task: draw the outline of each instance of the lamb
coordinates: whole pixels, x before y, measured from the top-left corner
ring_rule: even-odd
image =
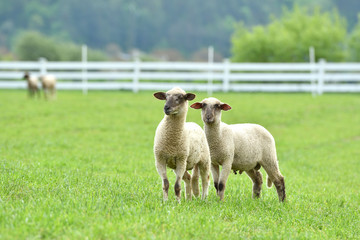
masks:
[[[40,77],[41,83],[42,83],[42,87],[44,92],[44,97],[47,99],[49,99],[49,96],[54,99],[55,97],[56,99],[56,80],[55,76],[51,75],[44,75]]]
[[[195,99],[195,94],[186,92],[180,88],[176,87],[166,92],[158,92],[154,93],[155,98],[166,101],[164,108],[165,116],[159,124],[156,130],[154,141],[154,147],[155,163],[158,173],[162,179],[163,183],[163,197],[164,201],[168,200],[168,196],[169,182],[167,176],[167,167],[173,169],[176,176],[174,188],[177,201],[180,202],[181,178],[185,183],[186,199],[192,200],[192,192],[197,198],[199,195],[199,174],[200,172],[202,183],[202,200],[206,199],[208,192],[210,169],[211,164],[209,147],[208,147],[205,134],[201,127],[197,124],[192,122],[185,122],[188,109],[188,101]],[[193,168],[193,177],[187,172]]]
[[[193,103],[190,107],[196,109],[202,109],[201,115],[203,120],[206,137],[209,145],[211,158],[211,169],[214,181],[214,185],[220,200],[223,200],[227,180],[231,170],[241,172],[245,171],[253,182],[253,198],[259,198],[263,181],[261,172],[259,171],[260,167],[264,168],[268,176],[266,185],[270,188],[273,182],[277,190],[279,201],[283,202],[286,198],[284,178],[281,174],[279,168],[276,153],[275,142],[273,136],[262,126],[255,124],[236,124],[230,125],[226,124],[221,121],[221,110],[227,111],[232,108],[228,105],[215,98],[207,98],[200,102]],[[222,170],[219,174],[219,165],[222,165]]]
[[[38,78],[36,76],[30,75],[30,73],[29,72],[25,72],[23,79],[26,79],[28,87],[28,89],[29,97],[33,97],[37,94],[39,96],[38,82]]]

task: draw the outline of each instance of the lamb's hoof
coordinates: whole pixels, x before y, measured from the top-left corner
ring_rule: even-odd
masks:
[[[260,199],[260,194],[253,194],[252,198],[255,199]]]
[[[224,195],[219,195],[219,198],[222,203],[224,200]]]

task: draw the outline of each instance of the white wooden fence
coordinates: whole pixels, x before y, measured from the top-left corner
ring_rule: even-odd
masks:
[[[209,91],[221,91],[225,92],[232,91],[273,92],[310,92],[314,94],[321,94],[325,92],[360,92],[360,63],[328,63],[321,59],[318,63],[231,63],[227,60],[221,63],[171,62],[141,62],[137,60],[133,62],[50,62],[42,59],[37,62],[0,62],[0,88],[7,89],[26,88],[26,83],[22,78],[25,71],[29,71],[31,74],[40,75],[48,73],[56,76],[58,80],[57,89],[81,90],[85,93],[89,90],[131,90],[135,92],[142,90],[167,90],[174,86],[179,86],[186,90]]]

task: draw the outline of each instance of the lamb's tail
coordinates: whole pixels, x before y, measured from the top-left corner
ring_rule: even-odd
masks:
[[[268,175],[267,178],[267,186],[269,189],[272,185],[272,182],[269,177]]]

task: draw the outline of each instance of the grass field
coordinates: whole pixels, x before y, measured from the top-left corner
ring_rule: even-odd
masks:
[[[169,201],[163,204],[161,180],[156,171],[152,149],[154,133],[157,125],[163,116],[163,102],[155,99],[150,91],[137,94],[127,92],[91,92],[85,97],[79,92],[60,91],[56,101],[31,100],[26,97],[25,91],[1,91],[0,92],[0,239],[240,239],[360,239],[360,94],[327,94],[314,98],[309,94],[264,94],[234,93],[213,95],[233,106],[232,110],[223,114],[223,121],[228,123],[251,122],[263,125],[272,133],[276,141],[280,168],[285,178],[287,194],[287,203],[279,204],[275,188],[268,189],[264,183],[261,199],[252,200],[252,183],[246,174],[229,176],[224,203],[218,200],[212,182],[207,201],[185,201],[183,192],[181,205],[176,202],[173,190],[174,175],[169,169],[168,174],[170,182]],[[199,112],[190,108],[187,121],[194,121],[202,125]],[[205,93],[198,93],[197,100],[207,97]],[[266,173],[261,168],[264,178]]]

